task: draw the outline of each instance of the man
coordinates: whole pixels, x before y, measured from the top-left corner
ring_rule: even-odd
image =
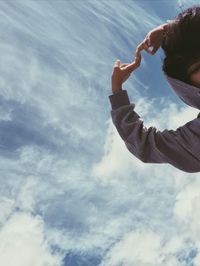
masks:
[[[196,118],[175,130],[165,130],[161,132],[154,127],[146,128],[139,116],[134,110],[135,105],[131,104],[126,90],[122,89],[122,84],[128,79],[130,75],[141,64],[141,52],[143,49],[153,55],[161,46],[165,53],[165,58],[163,64],[164,75],[174,91],[184,102],[193,107],[200,109],[200,14],[200,7],[196,6],[188,9],[179,14],[174,20],[160,26],[149,32],[143,42],[137,47],[135,61],[129,64],[121,64],[119,59],[115,63],[112,75],[112,90],[113,94],[109,96],[110,103],[112,108],[111,112],[112,120],[117,130],[124,142],[127,148],[132,154],[145,163],[168,163],[183,171],[191,173],[200,172],[200,115]]]

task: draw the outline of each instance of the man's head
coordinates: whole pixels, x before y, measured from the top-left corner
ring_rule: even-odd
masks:
[[[169,23],[168,29],[161,46],[164,50],[165,56],[163,63],[163,70],[167,75],[193,85],[200,87],[200,6],[196,6],[187,9],[179,14],[173,21]]]

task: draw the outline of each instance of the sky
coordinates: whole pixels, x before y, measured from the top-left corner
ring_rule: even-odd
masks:
[[[0,68],[0,208],[0,265],[11,266],[200,266],[200,260],[200,175],[186,173],[166,164],[145,164],[133,156],[126,148],[111,120],[111,107],[108,96],[111,95],[111,77],[114,61],[119,58],[124,64],[133,60],[135,48],[151,29],[175,17],[182,9],[194,4],[200,4],[200,0],[123,0],[39,0],[35,1],[0,0],[0,49],[1,53]],[[122,86],[127,90],[131,102],[136,104],[135,109],[142,118],[146,127],[153,126],[159,129],[175,129],[196,117],[200,111],[186,105],[177,98],[164,78],[161,70],[163,55],[161,50],[153,56],[144,53],[141,65]]]

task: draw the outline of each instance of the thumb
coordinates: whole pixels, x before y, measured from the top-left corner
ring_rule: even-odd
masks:
[[[154,55],[160,47],[161,46],[156,46],[158,47],[155,47],[152,49],[151,54]]]
[[[115,62],[114,67],[118,67],[116,68],[120,67],[120,63],[121,64],[119,59],[118,58]]]

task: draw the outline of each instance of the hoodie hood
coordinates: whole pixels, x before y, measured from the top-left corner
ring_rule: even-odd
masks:
[[[195,108],[200,109],[200,88],[194,86],[179,80],[174,78],[170,77],[164,73],[164,75],[170,85],[171,88],[180,99],[185,103],[190,106]]]

